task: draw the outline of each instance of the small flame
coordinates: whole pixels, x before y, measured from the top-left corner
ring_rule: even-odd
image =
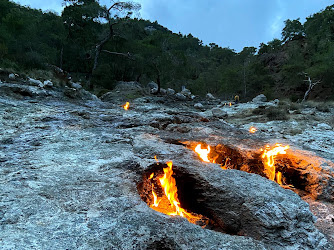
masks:
[[[255,133],[257,130],[258,129],[252,126],[249,128],[249,132],[251,133]]]
[[[195,149],[195,151],[204,162],[210,162],[208,158],[208,154],[210,153],[210,146],[208,145],[207,149],[202,149],[201,144],[198,144]]]
[[[154,173],[152,173],[149,178],[150,179],[152,179],[154,177]]]
[[[155,159],[158,164],[159,162],[156,155],[155,154],[154,159]]]
[[[286,154],[286,150],[289,149],[289,145],[285,146],[282,146],[282,144],[275,144],[275,147],[272,149],[271,150],[269,145],[267,145],[262,155],[262,157],[264,160],[265,173],[270,180],[274,181],[276,175],[275,160],[276,156],[279,154]],[[279,176],[281,183],[281,172]]]
[[[154,200],[152,205],[150,206],[158,207],[161,200],[161,198],[158,202],[158,198],[155,192],[154,191],[154,186],[152,183],[152,193]]]
[[[173,165],[171,161],[166,163],[168,167],[163,168],[164,174],[159,180],[160,183],[165,195],[158,201],[158,197],[154,191],[154,186],[152,183],[152,194],[154,199],[153,203],[150,207],[157,211],[173,216],[180,215],[178,216],[184,217],[190,222],[195,224],[198,221],[204,221],[205,219],[203,216],[190,213],[183,209],[180,205],[177,194],[177,190],[175,178],[172,177],[173,173],[172,167]]]
[[[276,180],[279,185],[283,185],[282,180],[282,173],[278,171],[276,174]]]
[[[130,103],[128,102],[125,103],[127,104],[121,106],[125,109],[123,110],[128,110],[129,109]]]
[[[232,103],[230,101],[229,106],[232,106]]]

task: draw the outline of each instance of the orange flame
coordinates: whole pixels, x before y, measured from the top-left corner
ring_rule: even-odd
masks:
[[[172,177],[173,173],[172,166],[173,166],[171,161],[166,163],[168,167],[163,169],[164,173],[163,177],[159,178],[160,183],[165,195],[161,198],[158,203],[158,198],[156,194],[155,194],[153,190],[154,187],[152,183],[152,192],[154,200],[152,205],[150,207],[156,211],[164,213],[168,215],[174,216],[178,215],[186,218],[190,222],[195,224],[198,221],[202,221],[204,217],[203,216],[190,213],[183,209],[180,205],[177,194],[177,190],[175,178]]]
[[[258,129],[252,126],[249,128],[249,132],[251,133],[255,133],[257,130]]]
[[[155,154],[154,159],[155,159],[158,164],[159,162],[156,155]]]
[[[229,106],[232,106],[232,103],[230,101]]]
[[[204,162],[210,162],[208,158],[208,154],[210,153],[210,146],[208,145],[207,149],[202,149],[201,144],[198,144],[195,149],[195,151]]]
[[[129,109],[130,103],[128,102],[125,103],[127,104],[121,106],[125,109],[123,110],[128,110]]]
[[[150,206],[158,207],[161,200],[161,198],[159,202],[158,203],[158,199],[156,193],[154,191],[154,186],[152,183],[152,194],[154,198],[154,201],[152,205]]]
[[[274,181],[276,174],[275,159],[278,154],[286,154],[286,150],[289,149],[289,145],[285,146],[282,146],[282,144],[278,144],[278,142],[273,149],[272,148],[271,150],[269,145],[267,145],[262,155],[262,157],[264,160],[265,173],[270,180]],[[278,175],[277,182],[281,182],[281,173]]]

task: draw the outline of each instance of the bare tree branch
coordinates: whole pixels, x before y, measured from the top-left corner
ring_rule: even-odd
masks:
[[[133,55],[128,52],[129,53],[124,53],[114,52],[106,50],[102,50],[102,52],[105,52],[110,54],[119,55],[126,57],[129,59],[134,61],[135,59],[134,60]]]
[[[306,78],[307,76],[307,79],[303,81],[306,82],[307,82],[309,86],[308,85],[308,90],[306,91],[303,99],[302,102],[304,102],[307,98],[310,92],[313,88],[315,86],[321,82],[321,80],[317,80],[316,82],[312,82],[311,78],[307,73],[303,72],[305,76]]]

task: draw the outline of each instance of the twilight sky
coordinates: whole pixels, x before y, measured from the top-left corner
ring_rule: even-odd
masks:
[[[188,34],[190,33],[201,40],[206,44],[213,42],[223,47],[229,47],[239,52],[244,46],[253,46],[258,47],[261,42],[266,43],[274,38],[281,38],[281,31],[284,26],[285,19],[295,19],[299,17],[303,23],[305,18],[323,9],[327,6],[333,4],[333,0],[133,0],[140,3],[142,7],[140,12],[143,19],[156,20],[162,25],[176,33]],[[13,0],[15,2],[35,8],[45,10],[53,10],[59,13],[62,11],[62,0]],[[101,4],[109,5],[111,0],[100,0]]]

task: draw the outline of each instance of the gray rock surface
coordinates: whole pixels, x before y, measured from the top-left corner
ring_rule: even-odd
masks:
[[[192,94],[190,90],[185,88],[180,92],[180,93],[186,97],[189,98],[191,98]]]
[[[0,118],[1,124],[0,139],[0,242],[3,249],[157,249],[164,247],[171,249],[234,249],[297,248],[328,248],[326,240],[314,227],[312,214],[308,210],[307,204],[291,191],[285,190],[274,183],[258,176],[238,171],[223,171],[217,164],[202,164],[192,151],[181,145],[179,141],[195,140],[224,143],[232,142],[243,147],[249,136],[221,121],[209,121],[180,104],[168,106],[155,102],[153,97],[136,99],[131,104],[133,108],[127,111],[119,106],[124,103],[113,102],[104,104],[94,99],[88,102],[78,97],[72,99],[64,98],[61,91],[47,90],[48,98],[17,98],[20,93],[10,96],[0,91]],[[207,212],[222,228],[230,233],[238,233],[243,236],[232,235],[202,228],[181,218],[168,216],[154,211],[140,198],[137,187],[149,165],[154,163],[154,154],[162,162],[173,160],[176,167],[182,168],[197,181],[193,192],[202,195],[198,202],[204,204]],[[27,86],[38,91],[38,87]],[[259,142],[254,140],[253,144],[258,146]]]
[[[170,95],[174,95],[175,94],[175,90],[171,88],[167,88],[167,94]]]
[[[266,102],[267,101],[267,97],[263,94],[261,94],[257,96],[252,99],[253,102],[256,103]]]
[[[213,108],[211,111],[213,116],[219,118],[226,118],[228,116],[227,113],[227,112],[220,108]]]
[[[147,86],[150,90],[154,89],[158,89],[158,84],[152,81],[148,83]]]
[[[196,109],[203,110],[204,108],[203,104],[201,103],[195,103],[194,106]]]
[[[210,93],[207,93],[206,95],[206,99],[207,98],[211,100],[217,99]]]
[[[187,100],[187,97],[181,93],[176,93],[175,96],[178,100],[184,100],[182,101]]]

